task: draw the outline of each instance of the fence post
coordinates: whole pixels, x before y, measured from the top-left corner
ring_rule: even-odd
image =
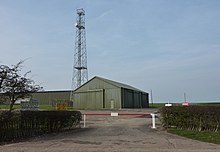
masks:
[[[155,116],[156,114],[151,113],[152,119],[152,129],[156,129],[155,120]]]
[[[84,129],[86,126],[86,115],[84,113],[83,117]]]

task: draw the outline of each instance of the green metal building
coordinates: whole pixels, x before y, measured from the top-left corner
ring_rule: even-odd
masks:
[[[32,98],[37,99],[39,102],[39,104],[44,105],[54,105],[58,102],[68,102],[70,99],[70,95],[71,91],[69,90],[67,91],[44,91],[33,93],[32,94]]]
[[[149,106],[149,94],[145,92],[128,85],[117,82],[99,77],[96,76],[83,85],[75,90],[74,91],[73,97],[74,101],[73,103],[73,107],[77,109],[111,109],[132,108],[148,108]]]
[[[74,109],[110,109],[133,108],[148,108],[149,106],[149,94],[145,92],[128,85],[117,82],[99,77],[95,76],[87,82],[80,87],[75,90],[74,91],[73,96],[74,102],[73,100],[73,105]],[[70,90],[66,91],[46,91],[34,93],[32,94],[32,98],[39,100],[39,104],[43,104],[52,105],[56,104],[58,102],[67,102],[70,100],[70,96],[71,92]]]

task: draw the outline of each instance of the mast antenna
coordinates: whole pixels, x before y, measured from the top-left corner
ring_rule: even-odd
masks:
[[[84,84],[84,83],[88,81],[88,77],[87,60],[86,44],[86,40],[85,21],[85,12],[82,7],[81,9],[77,9],[77,16],[75,25],[76,31],[75,39],[74,58],[73,72],[72,83],[72,88],[70,97],[70,101],[73,101],[73,91],[77,88]]]

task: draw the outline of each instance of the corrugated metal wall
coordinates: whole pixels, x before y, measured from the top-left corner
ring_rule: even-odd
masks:
[[[81,109],[97,109],[108,108],[106,109],[115,108],[120,108],[121,106],[121,92],[120,88],[105,82],[98,79],[93,79],[78,89],[74,92],[74,104],[73,102],[74,108]],[[102,90],[101,92],[99,91]]]
[[[141,92],[133,91],[133,108],[141,108],[142,107],[141,102],[142,102],[141,99]]]
[[[74,95],[74,100],[73,104],[74,108],[81,109],[102,109],[104,105],[103,102],[103,89],[99,90],[93,90],[81,92],[75,92]]]
[[[117,109],[121,108],[121,89],[119,88],[116,88],[112,89],[105,89],[105,108],[111,109],[113,108],[117,108]]]
[[[133,108],[133,91],[132,90],[122,89],[123,103],[123,108]]]
[[[70,99],[70,91],[44,91],[46,92],[41,92],[33,93],[32,96],[33,98],[38,100],[40,104],[51,105],[53,101],[58,101],[56,100],[65,101],[63,100],[69,101]]]
[[[149,94],[148,93],[144,93],[142,92],[141,96],[142,104],[142,108],[149,108]]]
[[[128,89],[122,88],[122,108],[145,108],[149,107],[148,94],[149,93],[141,92],[137,91]]]
[[[87,83],[76,90],[75,92],[81,92],[90,90],[103,89],[112,89],[119,88],[115,86],[105,82],[97,78],[95,78],[93,79]]]
[[[113,109],[128,108],[145,108],[149,107],[148,93],[142,92],[138,90],[139,89],[134,90],[130,87],[131,88],[122,88],[120,83],[109,81],[105,79],[100,79],[95,77],[89,81],[85,84],[76,90],[74,92],[74,96],[73,107],[77,109],[101,109],[105,108],[108,109],[115,108]],[[41,105],[42,104],[52,104],[53,101],[58,101],[56,100],[65,101],[63,100],[69,101],[71,91],[45,91],[47,92],[43,92],[33,93],[33,98],[38,99]],[[122,84],[122,86],[127,86]]]

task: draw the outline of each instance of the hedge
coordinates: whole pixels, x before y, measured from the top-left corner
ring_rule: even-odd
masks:
[[[75,128],[80,126],[81,114],[79,111],[21,111],[13,112],[3,111],[5,112],[0,112],[0,142],[5,142],[23,138],[35,136],[40,135],[47,133],[49,133],[61,131],[70,129]]]
[[[161,121],[163,126],[167,128],[175,127],[180,129],[184,129],[200,131],[210,131],[219,132],[220,130],[220,106],[189,106],[187,107],[178,106],[174,107],[165,107],[161,108],[160,113],[161,111]]]

